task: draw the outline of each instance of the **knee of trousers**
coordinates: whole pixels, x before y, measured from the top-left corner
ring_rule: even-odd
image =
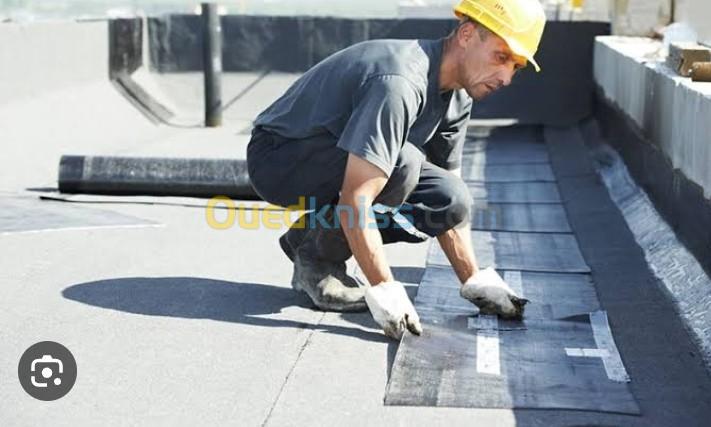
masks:
[[[449,201],[446,209],[447,225],[450,229],[470,220],[473,200],[470,192],[464,181],[453,175],[452,178],[448,180],[447,185],[443,187],[447,197],[445,198]]]
[[[247,167],[250,184],[259,197],[263,200],[269,203],[281,206],[286,206],[290,204],[290,200],[286,200],[278,190],[274,178],[270,176],[268,169],[269,162],[265,155],[269,149],[270,141],[266,140],[260,140],[267,138],[261,133],[252,137],[247,148]]]
[[[402,148],[398,156],[397,162],[384,188],[376,199],[376,203],[381,203],[388,206],[395,207],[402,205],[418,184],[420,176],[424,155],[417,147],[410,143],[405,143]]]

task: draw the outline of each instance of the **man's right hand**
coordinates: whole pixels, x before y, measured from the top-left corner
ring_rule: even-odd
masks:
[[[423,332],[419,317],[405,290],[404,286],[400,282],[394,281],[390,282],[384,282],[376,286],[371,286],[366,289],[365,298],[367,304],[375,321],[381,326],[385,334],[393,339],[400,340],[404,334],[405,328],[415,335],[419,335]]]

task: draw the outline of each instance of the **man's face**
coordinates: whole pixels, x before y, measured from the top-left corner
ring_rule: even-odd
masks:
[[[480,100],[503,86],[509,85],[515,72],[526,65],[526,59],[512,53],[506,42],[496,34],[490,33],[482,39],[482,38],[474,23],[467,23],[460,29],[457,41],[463,49],[459,65],[459,83],[473,99]]]

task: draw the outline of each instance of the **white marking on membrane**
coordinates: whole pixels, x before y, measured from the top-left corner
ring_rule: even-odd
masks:
[[[485,374],[500,375],[500,341],[498,333],[498,320],[497,316],[491,315],[480,315],[475,318],[468,318],[468,324],[469,328],[477,328],[477,372]]]
[[[606,349],[592,348],[567,348],[566,346],[565,350],[566,354],[570,357],[578,357],[601,358],[608,357],[609,353]]]
[[[566,354],[570,357],[584,357],[601,358],[607,375],[610,380],[618,382],[629,382],[630,379],[625,369],[620,356],[613,339],[605,311],[601,311],[590,313],[590,320],[594,338],[598,348],[565,348]]]
[[[627,373],[613,338],[609,325],[607,315],[605,311],[596,311],[589,314],[590,318],[590,322],[596,344],[599,349],[603,349],[607,351],[607,356],[601,357],[608,377],[611,381],[621,382],[629,382],[630,378]]]

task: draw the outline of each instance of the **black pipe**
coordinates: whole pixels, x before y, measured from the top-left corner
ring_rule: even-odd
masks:
[[[250,184],[245,160],[226,159],[157,158],[63,155],[60,160],[58,183],[59,191],[65,193],[80,193],[118,195],[182,196],[208,198],[221,195],[236,199],[259,200],[258,196]]]
[[[205,114],[205,127],[219,127],[222,123],[221,75],[222,69],[222,60],[221,51],[222,37],[220,19],[218,14],[217,5],[213,3],[202,3],[201,5],[203,32],[204,39],[203,52],[204,92]]]

